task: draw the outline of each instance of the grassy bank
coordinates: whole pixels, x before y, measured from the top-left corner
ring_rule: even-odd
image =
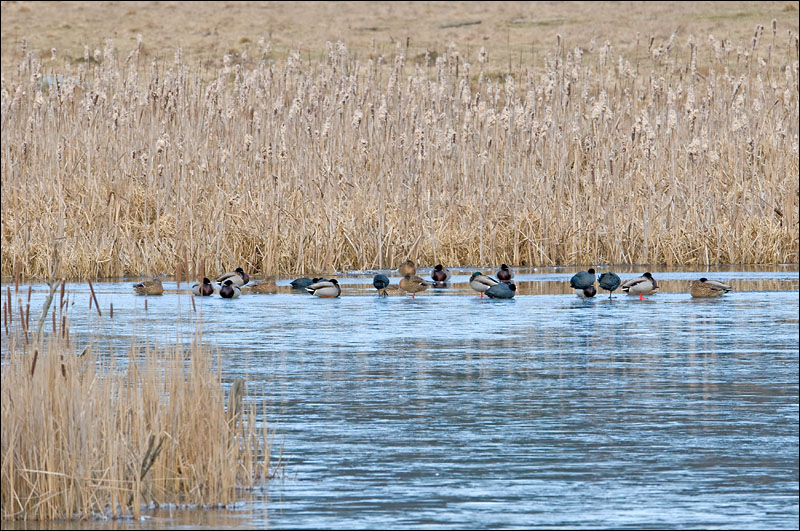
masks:
[[[422,264],[477,265],[534,265],[620,263],[782,263],[798,261],[798,87],[797,34],[765,22],[746,40],[730,43],[709,35],[652,37],[640,35],[630,57],[617,52],[613,40],[570,43],[558,37],[542,52],[544,68],[535,70],[520,62],[498,74],[490,49],[474,58],[454,47],[412,62],[402,47],[356,60],[344,44],[331,44],[326,58],[309,60],[298,53],[275,59],[269,42],[259,41],[252,67],[229,56],[208,82],[208,71],[178,54],[166,61],[148,61],[140,55],[144,43],[122,58],[111,41],[76,66],[26,52],[16,73],[4,72],[2,96],[2,275],[44,276],[50,272],[49,254],[54,228],[63,241],[60,275],[90,278],[175,271],[177,263],[189,263],[188,276],[238,266],[261,274],[293,274],[338,269],[392,268],[408,257]]]
[[[37,341],[23,293],[13,301],[10,286],[4,295],[2,391],[2,518],[37,520],[137,516],[146,505],[179,504],[225,504],[236,500],[236,489],[268,480],[269,450],[266,423],[256,421],[255,406],[242,403],[244,384],[239,379],[225,396],[219,369],[212,368],[213,355],[200,345],[199,335],[191,346],[130,348],[126,362],[118,366],[113,356],[98,356],[91,347],[80,348],[70,339],[65,300],[44,322],[48,331],[43,341]]]

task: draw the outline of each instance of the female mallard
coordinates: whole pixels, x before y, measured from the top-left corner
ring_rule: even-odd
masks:
[[[378,290],[378,292],[381,297],[392,296],[405,296],[406,292],[397,284],[391,284],[382,289]]]
[[[483,274],[479,272],[474,272],[470,278],[469,284],[471,288],[479,292],[481,299],[484,293],[491,287],[499,283],[499,281],[493,278]]]
[[[448,282],[452,275],[448,268],[444,267],[442,264],[437,264],[432,271],[431,276],[434,282],[441,283]]]
[[[216,278],[216,282],[221,283],[228,279],[232,280],[233,284],[240,288],[249,282],[249,275],[240,267],[238,267],[232,272],[225,273]]]
[[[731,286],[715,280],[709,280],[703,277],[693,282],[690,289],[691,296],[695,298],[709,298],[718,297],[732,290]]]
[[[290,284],[293,289],[300,290],[304,290],[309,286],[324,279],[318,277],[314,278],[303,277],[293,280]]]
[[[262,294],[272,294],[277,293],[277,289],[276,282],[274,277],[270,276],[259,282],[250,285],[245,288],[247,293]]]
[[[505,264],[501,264],[501,265],[496,274],[497,279],[502,282],[510,282],[514,277],[514,272],[509,266]]]
[[[634,278],[626,282],[622,286],[622,290],[630,295],[639,295],[640,300],[642,300],[644,295],[650,295],[658,292],[660,289],[656,281],[649,272],[645,272],[642,276]]]
[[[240,296],[241,292],[240,288],[234,282],[230,277],[229,279],[225,280],[219,291],[220,296],[223,298],[237,298]]]
[[[315,296],[323,298],[337,298],[341,293],[341,289],[336,279],[332,279],[328,280],[321,280],[305,288],[307,292]]]
[[[400,280],[399,285],[401,289],[408,293],[412,293],[412,299],[416,293],[421,292],[427,289],[429,285],[426,281],[415,275],[407,274]]]
[[[136,293],[140,295],[162,295],[164,290],[160,279],[154,278],[143,281],[133,286]]]
[[[412,275],[416,275],[416,270],[415,263],[410,260],[406,260],[398,269],[398,271],[401,276]]]
[[[216,291],[210,280],[206,277],[204,277],[202,283],[197,283],[192,286],[192,291],[193,295],[198,296],[208,296],[212,295]]]
[[[575,291],[576,295],[582,298],[591,298],[597,293],[594,285],[596,278],[594,269],[590,268],[585,272],[580,272],[571,277],[570,281],[570,285]]]
[[[513,283],[507,283],[501,282],[488,288],[485,293],[489,298],[506,299],[510,299],[514,297],[516,289],[516,285]]]

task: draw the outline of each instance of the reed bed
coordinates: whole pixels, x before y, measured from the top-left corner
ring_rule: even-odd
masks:
[[[510,65],[506,73],[488,75],[489,51],[468,58],[453,46],[415,64],[399,44],[394,53],[355,58],[343,43],[330,44],[326,61],[304,60],[297,52],[275,60],[269,42],[259,41],[252,67],[225,57],[224,66],[211,76],[198,65],[185,63],[178,49],[171,61],[143,61],[139,48],[119,58],[111,41],[75,65],[25,52],[16,72],[2,72],[2,274],[35,277],[50,273],[49,250],[54,226],[64,240],[59,275],[94,278],[172,272],[178,262],[188,264],[188,278],[238,267],[265,275],[395,267],[408,257],[420,263],[459,266],[659,263],[663,264],[794,263],[798,261],[798,34],[772,25],[756,27],[749,43],[720,40],[711,35],[643,39],[630,58],[615,52],[613,42],[554,42],[540,65]]]
[[[81,349],[70,338],[68,319],[63,315],[70,296],[61,291],[60,306],[43,319],[48,330],[39,341],[29,323],[30,309],[23,293],[13,298],[9,286],[3,300],[2,433],[2,519],[38,520],[138,516],[143,508],[171,504],[195,506],[226,504],[237,500],[237,489],[268,481],[271,450],[263,410],[244,398],[245,383],[236,379],[225,397],[218,360],[213,368],[213,355],[201,345],[199,332],[190,347],[130,346],[127,359],[117,364],[113,355],[98,355],[90,345]]]

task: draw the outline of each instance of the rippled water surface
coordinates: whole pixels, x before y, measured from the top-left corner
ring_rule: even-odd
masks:
[[[275,431],[275,451],[282,447],[282,476],[229,510],[153,512],[144,521],[82,522],[83,527],[462,528],[500,528],[541,527],[798,528],[798,272],[796,266],[765,272],[736,270],[654,272],[665,291],[642,301],[618,293],[580,301],[565,284],[575,269],[518,272],[519,296],[509,301],[478,299],[466,283],[470,271],[457,272],[447,289],[431,289],[415,298],[377,298],[368,275],[340,276],[344,297],[325,300],[290,291],[287,280],[279,280],[277,293],[228,300],[212,297],[193,300],[169,280],[161,297],[135,297],[129,281],[93,285],[104,317],[88,311],[89,284],[69,284],[73,333],[100,329],[109,338],[97,340],[98,350],[112,341],[121,355],[132,340],[190,341],[196,326],[202,326],[204,342],[221,350],[226,383],[246,375],[251,393],[269,401],[268,421]],[[719,300],[692,300],[687,292],[688,282],[701,276],[730,281],[736,289]],[[46,294],[46,286],[34,285],[30,313],[37,313]]]

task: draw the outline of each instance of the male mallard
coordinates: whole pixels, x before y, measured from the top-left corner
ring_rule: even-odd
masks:
[[[702,278],[693,282],[690,289],[691,296],[695,298],[709,298],[718,297],[733,289],[731,286],[718,281]]]
[[[501,264],[501,265],[496,274],[497,279],[502,282],[510,282],[514,277],[514,272],[509,266],[505,264]]]
[[[336,279],[331,279],[329,280],[321,280],[307,287],[306,286],[306,291],[315,296],[323,298],[337,298],[341,293],[341,288]]]
[[[390,285],[390,281],[388,277],[382,274],[376,274],[373,279],[373,285],[381,296],[381,291],[386,289]]]
[[[192,293],[196,296],[208,296],[212,295],[216,291],[210,280],[206,277],[204,277],[202,283],[196,283],[191,287]]]
[[[164,290],[161,281],[157,278],[153,278],[144,281],[133,286],[136,293],[140,295],[162,295]]]
[[[230,278],[236,286],[241,288],[241,287],[249,282],[249,275],[240,267],[238,267],[232,272],[225,273],[216,278],[216,282],[221,283]]]
[[[622,286],[622,290],[630,295],[639,295],[641,301],[643,299],[643,295],[650,295],[658,292],[660,289],[656,281],[649,272],[645,272],[642,276],[634,278],[626,282]]]
[[[510,299],[514,297],[516,289],[516,285],[513,283],[507,283],[501,282],[488,288],[485,293],[489,298],[506,299]]]
[[[237,298],[240,296],[241,292],[240,288],[234,282],[231,278],[227,278],[224,282],[219,291],[220,296],[223,298]]]
[[[416,293],[421,292],[427,289],[429,285],[426,281],[415,275],[407,274],[400,280],[399,285],[401,289],[408,293],[412,293],[412,299]]]
[[[611,298],[611,294],[620,286],[621,281],[619,276],[611,272],[607,272],[600,275],[599,280],[599,286],[603,289],[609,291],[609,298]]]
[[[434,282],[441,283],[448,282],[452,275],[448,268],[444,267],[442,264],[437,264],[432,271],[431,276]]]
[[[412,275],[416,275],[416,270],[415,263],[411,260],[406,260],[398,269],[398,271],[401,276]]]
[[[484,293],[492,286],[499,284],[499,281],[493,278],[483,274],[479,272],[474,272],[470,278],[469,284],[471,288],[479,292],[481,299]]]
[[[248,293],[261,294],[273,294],[277,292],[277,288],[276,283],[274,277],[268,277],[263,280],[259,282],[250,285],[244,288]]]
[[[580,272],[571,277],[570,282],[570,286],[575,289],[575,294],[582,298],[591,298],[597,293],[594,285],[596,278],[594,269],[590,268],[585,272]]]
[[[312,284],[324,279],[318,277],[314,278],[303,277],[294,280],[290,282],[292,289],[303,290]]]

